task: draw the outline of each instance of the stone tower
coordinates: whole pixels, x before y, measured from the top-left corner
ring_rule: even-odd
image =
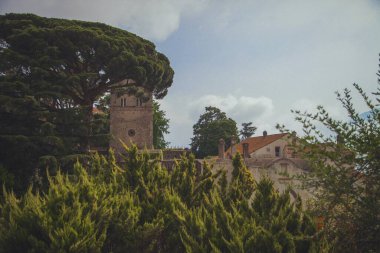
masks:
[[[138,98],[135,96],[126,94],[119,96],[115,90],[111,90],[110,113],[110,128],[111,136],[110,147],[114,149],[118,153],[123,153],[123,147],[120,141],[124,142],[129,147],[133,142],[140,149],[145,149],[143,148],[152,149],[153,147],[153,118],[152,97],[149,93],[150,98],[147,102],[143,102],[142,99]]]

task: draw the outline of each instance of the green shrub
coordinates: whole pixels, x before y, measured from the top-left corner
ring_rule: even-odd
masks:
[[[47,175],[49,185],[44,193],[31,188],[20,198],[5,189],[0,206],[0,252],[311,252],[316,244],[310,238],[315,232],[314,225],[308,217],[301,209],[301,205],[290,203],[289,192],[280,194],[274,190],[272,181],[265,179],[257,183],[243,164],[239,155],[235,157],[233,177],[230,183],[226,182],[225,173],[213,173],[209,165],[204,164],[202,171],[196,170],[194,156],[181,158],[170,173],[156,160],[152,160],[147,153],[139,153],[135,146],[127,150],[126,160],[118,164],[111,152],[108,158],[96,154],[90,158],[85,166],[78,162],[74,165],[70,174],[58,170],[55,175]],[[51,158],[45,157],[44,162],[55,163]]]

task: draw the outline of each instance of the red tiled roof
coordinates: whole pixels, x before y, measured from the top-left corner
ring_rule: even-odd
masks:
[[[263,136],[251,137],[241,141],[241,142],[235,145],[236,149],[236,151],[240,152],[242,155],[243,151],[243,143],[248,143],[249,145],[248,149],[249,153],[250,154],[263,147],[287,135],[286,133],[279,133],[281,134],[276,134]],[[226,153],[231,153],[231,147],[226,150]]]

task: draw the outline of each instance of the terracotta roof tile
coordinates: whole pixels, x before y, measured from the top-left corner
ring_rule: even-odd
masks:
[[[262,136],[251,137],[241,141],[241,142],[235,145],[236,147],[236,151],[240,152],[242,155],[243,151],[243,143],[248,143],[249,145],[249,149],[248,147],[249,154],[250,154],[263,147],[287,135],[286,133],[279,133],[281,134],[277,134]],[[226,150],[226,153],[231,153],[231,147]]]

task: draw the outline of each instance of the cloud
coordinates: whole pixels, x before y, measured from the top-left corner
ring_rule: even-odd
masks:
[[[203,11],[208,4],[208,0],[141,0],[137,1],[133,0],[65,0],[3,0],[0,4],[0,13],[5,13],[14,12],[19,13],[25,12],[50,17],[58,17],[63,18],[102,22],[125,29],[152,40],[162,41],[166,39],[174,32],[178,29],[182,18],[196,15]]]
[[[200,114],[204,112],[204,108],[207,106],[213,106],[218,108],[227,113],[227,115],[239,123],[250,121],[260,121],[271,116],[273,112],[274,107],[271,99],[263,96],[255,98],[256,97],[240,96],[235,96],[230,94],[226,96],[212,95],[205,95],[190,103],[189,107],[191,116],[193,117]]]
[[[248,0],[233,1],[225,0],[212,0],[210,10],[214,11],[213,19],[207,19],[207,25],[211,26],[218,32],[245,30],[246,34],[262,34],[276,36],[282,36],[294,32],[313,32],[317,34],[323,33],[327,36],[351,32],[368,26],[378,21],[379,9],[379,3],[372,0],[355,1],[339,0],[322,0],[318,1],[306,0],[290,0],[286,1],[268,0],[264,1],[258,0],[254,1]],[[311,27],[317,29],[310,29]],[[297,36],[300,34],[293,34]]]

